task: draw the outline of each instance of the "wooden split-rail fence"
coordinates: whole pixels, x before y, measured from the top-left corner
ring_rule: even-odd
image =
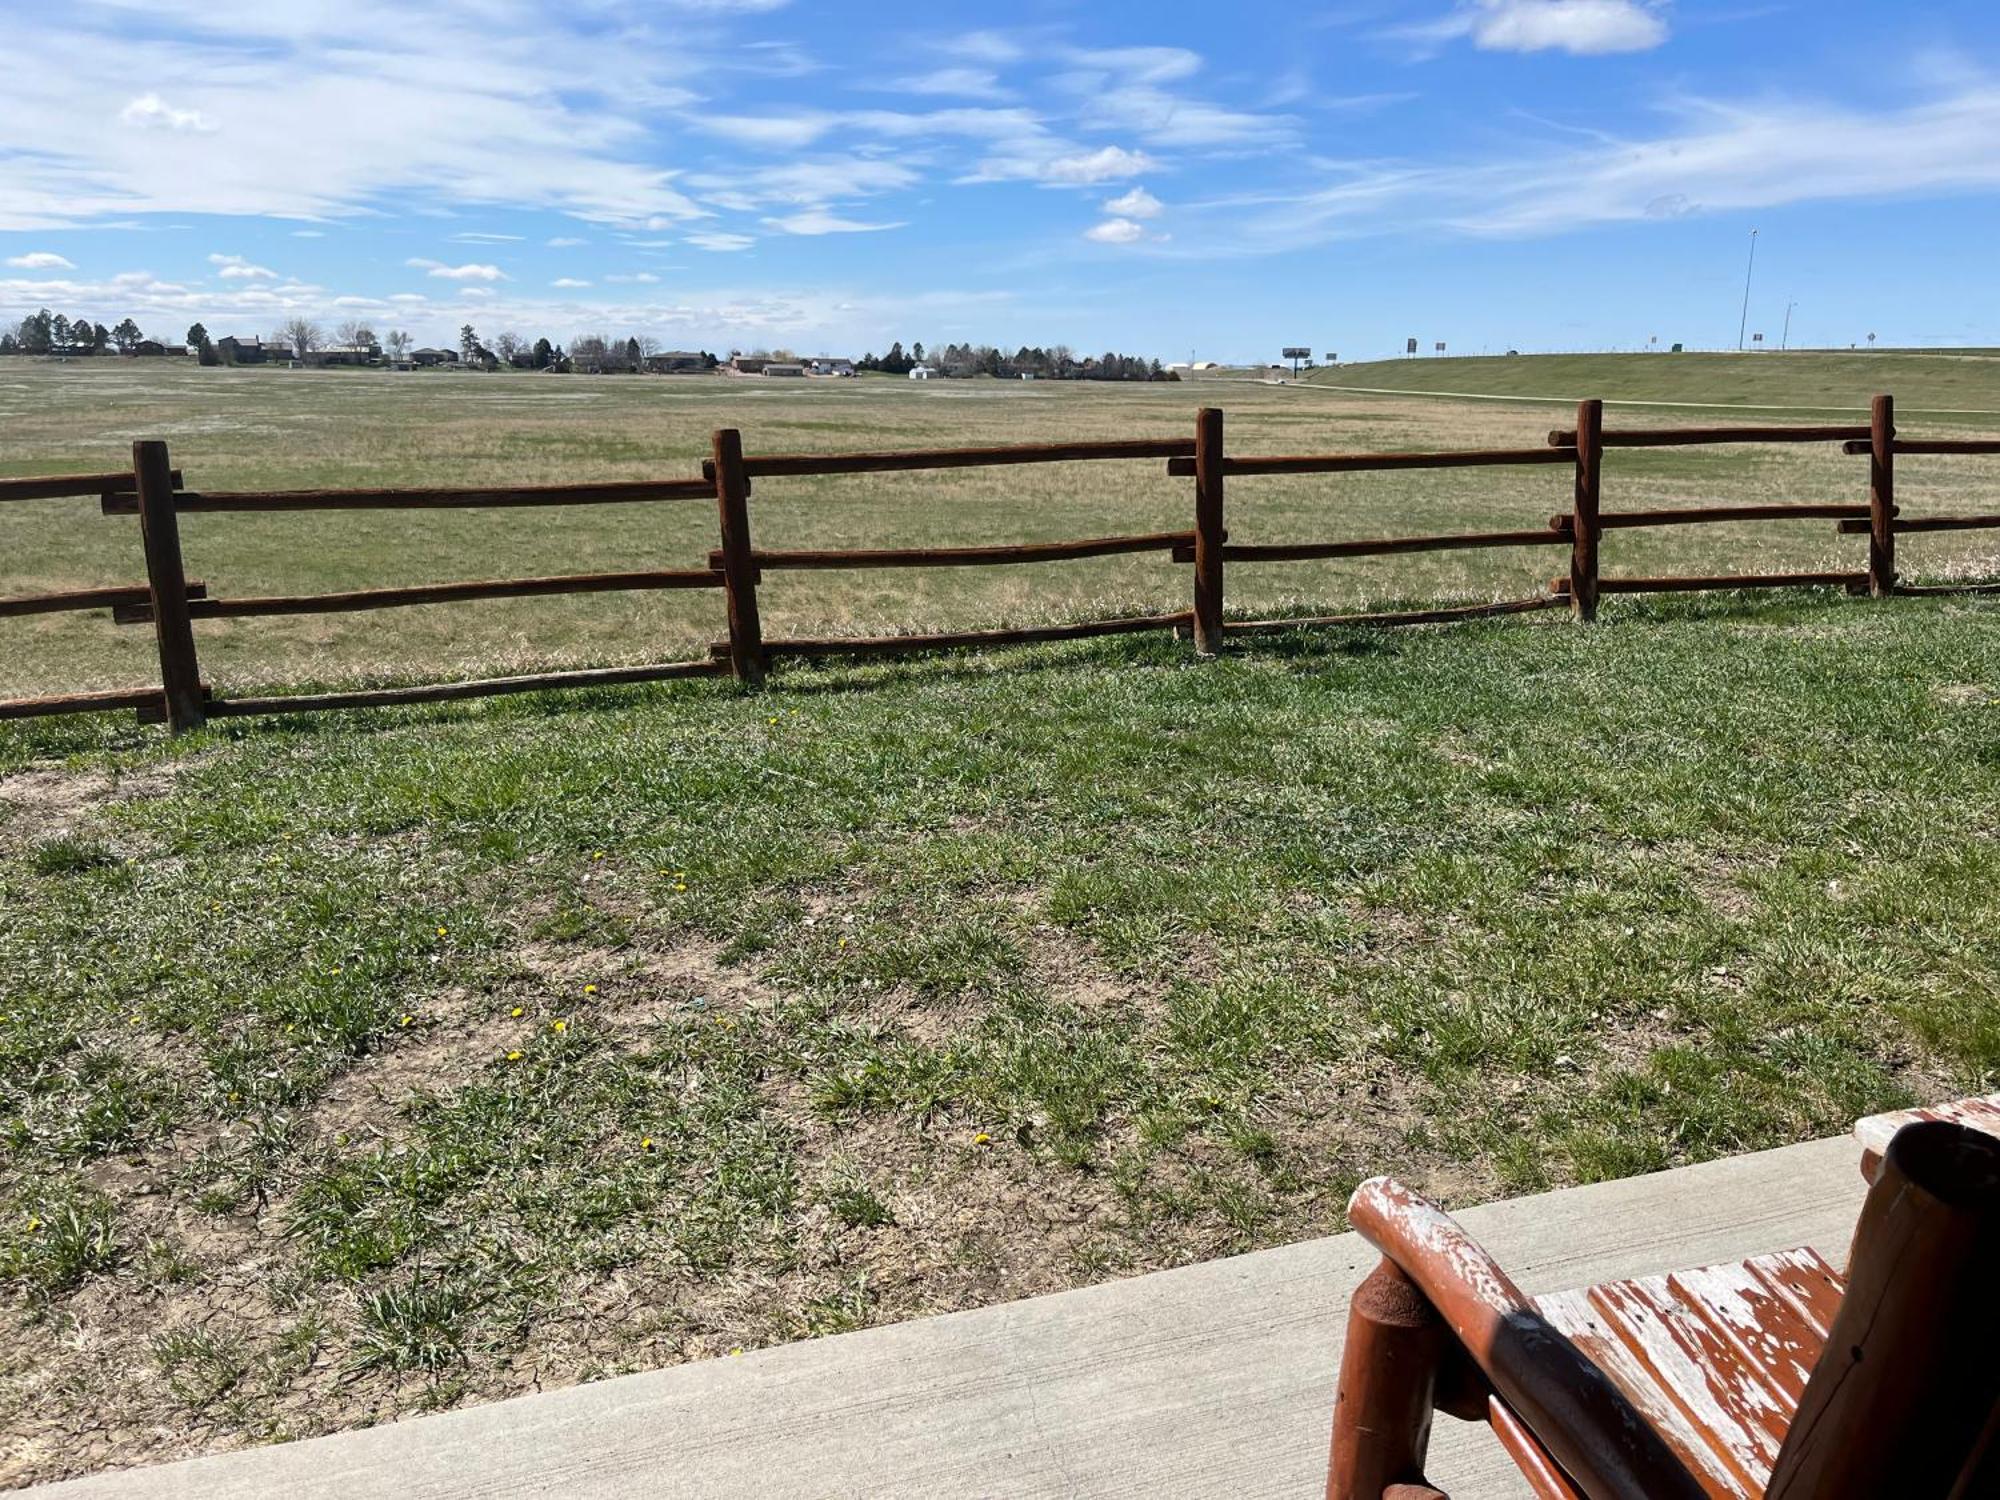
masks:
[[[1897,456],[2000,454],[2000,440],[1907,440],[1896,437],[1891,396],[1875,397],[1869,424],[1604,429],[1602,401],[1580,402],[1575,427],[1551,432],[1543,448],[1258,456],[1227,453],[1222,410],[1200,410],[1192,437],[858,453],[745,455],[737,430],[718,430],[700,476],[564,486],[203,492],[186,489],[163,441],[137,441],[131,471],[0,480],[0,501],[96,495],[105,514],[138,516],[146,574],[145,583],[0,599],[0,617],[109,607],[115,622],[154,626],[161,681],[127,690],[0,700],[0,719],[119,709],[184,732],[216,717],[444,701],[541,690],[724,675],[755,685],[773,658],[870,655],[1074,639],[1140,631],[1189,631],[1199,653],[1221,652],[1228,636],[1327,626],[1428,624],[1562,607],[1589,622],[1603,594],[1831,586],[1877,595],[1916,591],[1897,585],[1896,540],[1901,533],[2000,527],[2000,514],[1900,518],[1893,492]],[[715,589],[724,595],[728,635],[702,660],[339,692],[266,696],[220,696],[200,677],[193,624],[200,619],[336,612],[538,595],[657,589]],[[702,568],[465,581],[333,593],[220,598],[186,575],[178,524],[184,514],[581,505],[705,501],[718,505],[719,543]],[[812,550],[760,550],[751,540],[751,485],[760,479],[1084,461],[1164,461],[1168,474],[1194,480],[1191,530],[990,546]],[[1190,609],[1056,626],[878,637],[765,639],[759,619],[757,586],[765,570],[931,567],[1033,563],[1152,551],[1193,567]],[[1568,466],[1573,472],[1572,505],[1543,528],[1285,544],[1231,542],[1224,522],[1228,478],[1486,466]],[[1225,566],[1470,548],[1566,548],[1570,566],[1544,593],[1517,600],[1400,612],[1258,620],[1224,619]],[[1866,499],[1837,503],[1791,503],[1609,511],[1601,509],[1603,455],[1606,448],[1827,442],[1869,460]],[[1832,519],[1840,533],[1868,536],[1865,569],[1700,576],[1602,576],[1599,551],[1605,533],[1625,528]]]

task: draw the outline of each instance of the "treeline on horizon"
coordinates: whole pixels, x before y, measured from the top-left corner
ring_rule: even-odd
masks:
[[[928,351],[920,340],[906,349],[898,339],[880,356],[871,352],[853,362],[857,370],[904,376],[921,365],[944,377],[1036,378],[1062,380],[1169,381],[1180,378],[1156,359],[1117,353],[1078,357],[1069,346],[1021,347],[1010,356],[994,346],[953,343]],[[512,364],[535,369],[637,370],[663,349],[660,341],[647,335],[617,339],[598,334],[577,334],[568,351],[544,337],[531,340],[509,331],[486,343],[468,324],[460,329],[458,351],[465,360]],[[0,355],[92,355],[116,348],[120,354],[132,354],[147,337],[129,315],[112,327],[83,316],[73,319],[43,308],[0,333]],[[380,339],[368,325],[350,320],[333,331],[340,348],[386,350],[391,359],[406,359],[415,341],[399,329]],[[313,321],[295,316],[272,333],[270,343],[301,359],[327,347],[326,333]],[[228,362],[228,349],[220,348],[201,322],[188,328],[183,342],[205,365]],[[789,350],[754,351],[756,357],[779,360],[797,359]],[[716,355],[701,350],[702,364],[711,369],[721,362]]]
[[[856,369],[903,375],[922,364],[944,376],[958,378],[985,375],[1000,378],[1014,378],[1025,375],[1037,378],[1133,381],[1179,380],[1178,374],[1163,367],[1159,360],[1110,352],[1097,356],[1077,357],[1068,345],[1057,345],[1046,348],[1022,346],[1011,356],[993,346],[952,343],[928,353],[921,342],[914,343],[906,354],[901,341],[894,342],[883,356],[868,353],[856,362]]]

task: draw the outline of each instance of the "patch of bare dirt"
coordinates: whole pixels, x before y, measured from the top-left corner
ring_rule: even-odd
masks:
[[[85,826],[95,813],[109,805],[164,796],[172,787],[179,768],[149,768],[135,771],[75,770],[59,767],[35,767],[0,777],[0,843],[23,847],[70,834]]]

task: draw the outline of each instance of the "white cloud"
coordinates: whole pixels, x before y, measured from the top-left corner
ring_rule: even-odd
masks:
[[[277,279],[277,273],[269,268],[249,262],[244,256],[231,254],[211,253],[207,258],[209,263],[219,268],[219,275],[226,280],[256,280]]]
[[[799,149],[810,145],[833,128],[837,118],[828,114],[810,114],[737,116],[716,114],[699,114],[691,122],[700,130],[740,144],[762,149]]]
[[[613,284],[654,284],[659,282],[659,276],[650,272],[639,272],[630,274],[616,274],[605,276],[605,282]]]
[[[1001,32],[990,30],[981,30],[962,34],[938,44],[935,50],[968,61],[993,65],[1002,65],[1018,61],[1028,54],[1021,43]]]
[[[293,237],[311,239],[324,237],[324,231],[316,229],[299,229],[291,232]]]
[[[1096,225],[1084,233],[1084,238],[1100,244],[1123,245],[1135,243],[1142,239],[1146,232],[1143,225],[1130,219],[1122,218],[1112,218]]]
[[[454,266],[429,258],[413,257],[404,262],[409,267],[426,270],[430,276],[455,281],[471,281],[494,282],[508,279],[505,274],[496,264],[470,263]]]
[[[591,282],[587,280],[568,277],[556,278],[550,283],[552,287],[567,289],[585,288],[591,286]]]
[[[749,248],[755,241],[753,236],[743,234],[713,231],[695,231],[685,236],[689,244],[701,250],[720,253],[738,251]]]
[[[1142,186],[1135,186],[1123,195],[1106,200],[1102,206],[1106,213],[1115,217],[1130,219],[1150,219],[1158,216],[1163,210],[1163,204]]]
[[[584,238],[573,236],[559,236],[548,239],[545,243],[548,248],[566,248],[582,246],[589,242]]]
[[[1144,152],[1109,145],[1090,152],[1053,138],[1043,141],[1011,143],[1009,150],[980,160],[976,171],[962,181],[1032,181],[1054,186],[1093,186],[1136,176],[1159,169],[1160,163]]]
[[[198,110],[172,108],[157,93],[149,92],[132,100],[124,106],[119,117],[124,124],[135,128],[183,133],[212,133],[220,127]]]
[[[996,74],[990,69],[966,67],[946,67],[923,73],[897,78],[888,85],[889,89],[919,95],[962,97],[999,101],[1013,97],[1012,92],[1000,84]]]
[[[510,243],[522,241],[524,237],[516,234],[476,231],[467,231],[455,234],[450,237],[454,242],[477,243]]]
[[[73,262],[55,252],[31,252],[8,258],[6,264],[11,267],[35,270],[67,270],[75,268]]]
[[[1467,37],[1484,50],[1523,52],[1558,50],[1581,56],[1646,51],[1662,45],[1670,35],[1657,0],[1473,0],[1437,22],[1404,28],[1396,34],[1420,41],[1441,41]]]
[[[904,227],[902,222],[863,222],[841,217],[821,209],[809,209],[794,215],[763,219],[763,224],[794,235],[813,236],[835,233],[873,232]]]

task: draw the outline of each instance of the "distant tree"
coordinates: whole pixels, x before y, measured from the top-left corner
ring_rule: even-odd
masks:
[[[378,341],[373,329],[365,322],[349,319],[336,326],[335,339],[339,345],[350,348],[365,349],[375,346]]]
[[[461,355],[466,358],[471,358],[474,352],[480,345],[480,341],[472,325],[468,323],[460,327],[459,342]]]
[[[72,344],[72,331],[70,321],[66,316],[58,314],[49,322],[50,346],[53,351],[67,352]]]
[[[412,344],[412,336],[405,330],[392,330],[386,337],[386,345],[391,356],[398,361],[405,359]]]
[[[636,353],[640,361],[662,352],[663,347],[659,339],[645,334],[639,334],[633,341],[637,347]]]
[[[192,348],[198,349],[210,341],[210,336],[204,324],[198,321],[188,327],[186,335],[186,343]]]
[[[535,342],[532,352],[533,367],[538,370],[547,369],[554,361],[555,351],[547,337],[539,337]]]
[[[43,355],[50,353],[54,344],[52,327],[53,319],[48,309],[44,308],[38,312],[23,318],[17,334],[20,349],[24,354]]]
[[[492,347],[498,356],[505,362],[511,363],[516,355],[527,347],[525,339],[516,332],[505,331],[495,337]]]
[[[922,342],[918,341],[912,345],[910,353],[913,361],[919,364],[923,363],[925,359],[925,349]]]
[[[642,361],[642,351],[639,339],[631,336],[626,342],[625,349],[625,361],[628,368],[637,369],[641,367]]]
[[[120,353],[128,355],[133,353],[143,338],[142,332],[134,320],[128,316],[109,331],[109,337],[116,345]]]
[[[282,323],[274,335],[274,341],[289,348],[294,358],[302,360],[324,344],[324,335],[319,325],[304,316],[295,316]]]

